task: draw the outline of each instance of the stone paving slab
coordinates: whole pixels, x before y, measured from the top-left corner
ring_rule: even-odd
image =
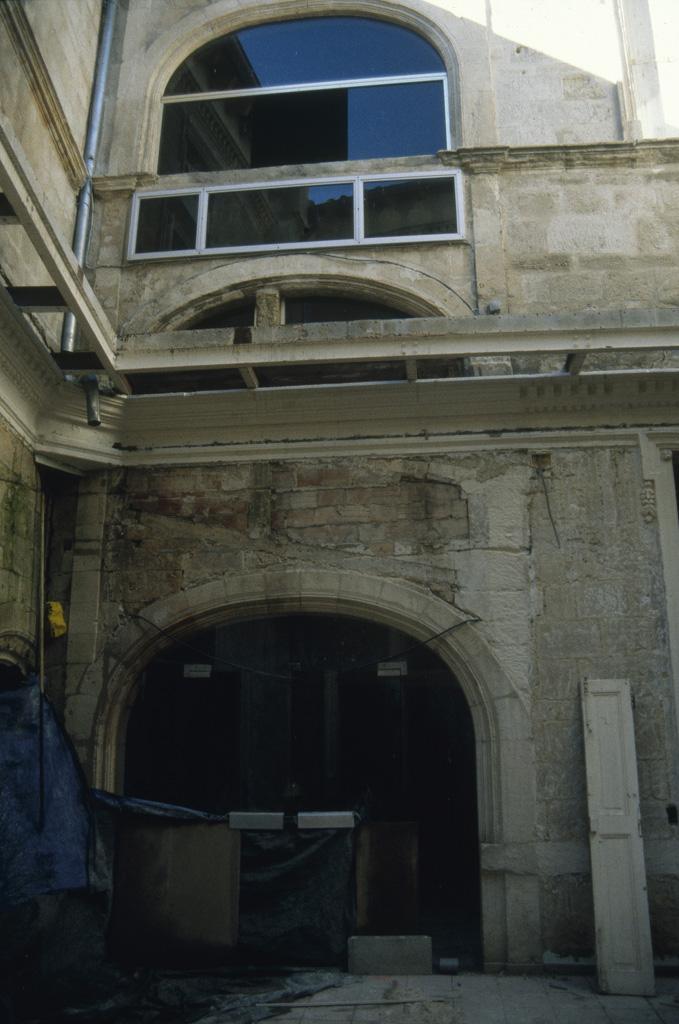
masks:
[[[341,987],[325,990],[296,1003],[288,1009],[280,1008],[281,1018],[292,1024],[679,1024],[679,979],[657,979],[657,996],[652,998],[602,995],[596,992],[593,979],[586,977],[562,978],[470,974],[455,976],[406,977],[400,976],[347,978]]]

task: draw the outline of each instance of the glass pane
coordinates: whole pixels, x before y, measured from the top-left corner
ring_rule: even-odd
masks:
[[[285,298],[285,323],[290,324],[325,322],[335,322],[378,319],[398,319],[409,318],[411,314],[402,312],[392,307],[374,301],[340,296],[311,296],[307,297]]]
[[[352,160],[385,157],[434,154],[447,146],[444,100],[444,83],[438,81],[386,86],[361,87],[348,90],[348,159]]]
[[[168,104],[164,112],[158,170],[160,174],[173,174],[347,160],[347,89],[286,94],[265,95],[257,98]]]
[[[354,235],[353,220],[353,187],[350,182],[332,185],[320,185],[254,189],[211,194],[209,199],[207,231],[207,248],[217,248],[352,239]]]
[[[188,195],[157,197],[142,199],[140,205],[135,252],[140,253],[185,250],[192,250],[196,248],[196,232],[198,209],[198,194]]]
[[[211,102],[192,102],[180,104],[169,104],[164,107],[158,168],[159,174],[174,174],[224,170],[250,167],[251,143],[248,122],[250,107],[246,101],[229,101],[219,100]]]
[[[364,230],[366,238],[410,236],[457,233],[454,178],[448,177],[370,182],[364,183]]]
[[[169,104],[165,107],[158,169],[160,174],[190,173],[248,167],[263,167],[400,156],[433,154],[446,147],[446,138],[443,85],[440,81],[388,86],[377,86],[265,95],[261,97]]]
[[[213,90],[238,89],[395,75],[444,72],[444,64],[435,49],[424,39],[410,30],[387,22],[355,17],[324,17],[289,21],[252,27],[222,38],[197,50],[177,69],[167,86],[166,95]]]
[[[227,328],[242,326],[254,326],[255,318],[255,302],[249,302],[243,304],[229,305],[211,313],[191,325],[191,329],[204,329]]]

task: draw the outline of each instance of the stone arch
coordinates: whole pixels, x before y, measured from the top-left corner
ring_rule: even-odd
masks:
[[[122,334],[128,336],[183,328],[198,316],[231,300],[235,302],[252,297],[257,289],[264,287],[316,291],[334,291],[395,305],[417,317],[470,315],[469,307],[446,283],[416,269],[353,257],[349,260],[335,254],[295,254],[294,260],[274,254],[218,266],[192,273],[182,281],[173,280],[166,288],[134,313],[123,327]],[[372,264],[375,268],[375,275],[367,275],[364,269]]]
[[[530,715],[528,705],[483,638],[484,624],[461,625],[469,617],[422,587],[349,571],[297,569],[232,575],[165,598],[142,610],[143,619],[133,619],[122,628],[89,671],[84,685],[100,692],[90,723],[80,718],[73,737],[85,747],[92,743],[94,785],[113,790],[120,781],[126,722],[136,694],[135,685],[141,669],[166,645],[224,621],[294,613],[321,613],[354,616],[393,626],[420,640],[431,638],[430,646],[456,676],[467,698],[475,728],[484,959],[487,968],[530,963],[538,954],[540,927],[535,820],[535,794]],[[518,912],[523,926],[517,930],[510,925]]]
[[[79,720],[80,741],[87,746],[87,732],[93,745],[93,781],[96,786],[113,790],[120,784],[126,723],[136,693],[135,684],[142,669],[164,646],[223,621],[293,613],[321,613],[354,616],[393,626],[420,640],[431,638],[430,646],[456,676],[467,698],[475,728],[484,948],[486,966],[529,962],[525,932],[537,937],[540,931],[534,823],[535,813],[530,717],[528,707],[483,637],[483,624],[462,625],[469,617],[422,587],[352,572],[301,569],[232,575],[159,600],[122,628],[90,670],[85,685],[100,686],[96,710],[90,723]],[[522,935],[508,928],[517,900],[521,903]]]
[[[262,3],[252,0],[236,5],[232,0],[215,0],[208,10],[202,8],[187,15],[151,43],[144,52],[144,64],[149,70],[137,140],[137,165],[140,170],[154,172],[159,143],[161,99],[171,74],[194,50],[221,35],[266,22],[334,14],[361,16],[390,21],[423,36],[438,50],[448,71],[453,148],[463,145],[464,125],[473,125],[478,116],[472,95],[467,99],[464,111],[459,85],[460,78],[458,50],[463,50],[465,63],[471,66],[488,65],[487,42],[484,48],[485,28],[481,25],[476,32],[470,30],[470,24],[430,4],[412,0],[397,3],[391,0],[289,0]],[[473,144],[474,140],[464,138],[465,144]],[[136,103],[141,99],[137,90]]]

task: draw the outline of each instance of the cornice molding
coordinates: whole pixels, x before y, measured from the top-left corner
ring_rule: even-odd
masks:
[[[447,453],[502,449],[638,445],[641,430],[664,448],[673,447],[679,436],[679,372],[649,371],[642,373],[594,373],[575,378],[471,378],[352,386],[130,397],[101,398],[102,427],[87,427],[82,390],[68,384],[52,392],[52,401],[41,417],[37,449],[41,454],[87,468],[279,460],[339,455]]]
[[[108,176],[95,176],[92,180],[95,195],[103,201],[124,199],[129,197],[137,190],[154,186],[158,181],[158,175],[145,172]]]
[[[469,173],[499,173],[516,170],[553,168],[560,169],[577,169],[585,167],[657,167],[663,164],[679,164],[679,139],[663,139],[632,142],[619,142],[550,146],[515,147],[505,146],[463,148],[441,151],[437,154],[443,165],[462,169]]]
[[[4,23],[9,37],[19,58],[19,63],[27,78],[34,98],[72,187],[80,190],[87,178],[87,169],[82,155],[51,79],[50,75],[23,7],[20,3],[0,2],[0,18]]]

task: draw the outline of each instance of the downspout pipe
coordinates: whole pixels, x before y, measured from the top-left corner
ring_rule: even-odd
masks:
[[[91,234],[92,221],[93,195],[92,177],[101,134],[108,73],[114,38],[114,27],[118,0],[103,0],[100,35],[92,91],[84,151],[84,157],[87,173],[87,178],[80,192],[78,199],[73,241],[73,252],[80,266],[84,265]],[[75,347],[76,323],[74,315],[69,310],[64,317],[61,339],[61,351],[66,352],[73,352]]]

